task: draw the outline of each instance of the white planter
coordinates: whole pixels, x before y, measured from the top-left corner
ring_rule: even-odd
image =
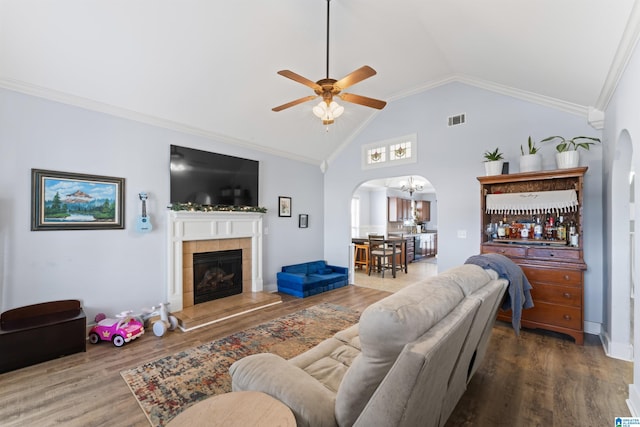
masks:
[[[539,154],[528,154],[520,156],[520,172],[527,172],[542,171],[542,156]]]
[[[567,151],[556,153],[556,161],[558,169],[565,169],[574,168],[578,167],[579,163],[579,152],[575,150],[570,150],[572,151]]]
[[[502,160],[498,160],[496,161],[490,161],[484,162],[485,168],[485,172],[486,176],[501,175],[504,161]]]

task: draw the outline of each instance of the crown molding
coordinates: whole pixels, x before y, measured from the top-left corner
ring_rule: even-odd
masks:
[[[391,101],[417,94],[451,83],[461,83],[496,93],[527,101],[559,110],[583,117],[587,118],[588,114],[588,107],[581,105],[564,101],[559,99],[542,95],[532,92],[526,91],[465,75],[458,74],[417,87],[398,95],[390,99]]]
[[[615,54],[604,84],[595,106],[596,109],[603,111],[607,108],[609,103],[626,68],[640,39],[640,2],[635,1],[617,50]]]
[[[293,160],[315,165],[319,165],[318,160],[303,156],[299,156],[285,151],[277,150],[251,143],[247,141],[162,118],[115,106],[86,98],[38,86],[12,79],[0,79],[0,87],[9,90],[88,110],[102,113],[117,117],[142,123],[149,125],[224,143],[249,149]]]

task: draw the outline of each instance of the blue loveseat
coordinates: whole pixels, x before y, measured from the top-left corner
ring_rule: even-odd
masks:
[[[334,289],[342,287],[348,284],[348,269],[345,267],[327,265],[326,261],[321,260],[305,263],[286,266],[282,266],[282,272],[277,272],[277,281],[278,291],[298,297],[302,298]]]

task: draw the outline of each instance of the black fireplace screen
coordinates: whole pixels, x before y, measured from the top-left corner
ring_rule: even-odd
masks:
[[[193,253],[194,287],[194,304],[197,304],[225,297],[242,293],[242,249],[231,250],[201,253]]]

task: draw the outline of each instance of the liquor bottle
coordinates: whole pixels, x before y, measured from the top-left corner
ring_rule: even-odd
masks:
[[[558,223],[556,227],[556,236],[557,240],[564,241],[568,240],[567,239],[567,233],[566,226],[564,222],[564,217],[559,215],[558,219]]]
[[[554,223],[555,223],[553,216],[549,215],[547,216],[547,220],[545,223],[545,238],[548,240],[554,240],[555,238],[555,232],[556,232]]]
[[[575,222],[572,220],[569,225],[567,236],[568,242],[568,244],[573,246],[577,246],[577,228]]]
[[[510,226],[508,222],[507,223],[506,213],[503,217],[504,235],[505,238],[510,238]]]
[[[539,240],[543,238],[543,227],[540,221],[540,216],[536,217],[536,221],[533,229],[534,231],[534,239],[535,239]]]
[[[498,229],[497,230],[497,234],[498,238],[505,238],[505,226],[503,222],[504,221],[499,221]]]
[[[517,225],[515,220],[514,219],[511,223],[510,230],[510,237],[516,239],[521,237],[520,232],[520,230]]]

